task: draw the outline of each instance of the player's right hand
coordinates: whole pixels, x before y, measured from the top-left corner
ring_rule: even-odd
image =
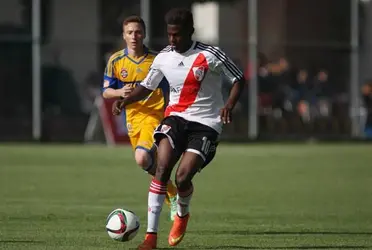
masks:
[[[223,124],[227,124],[232,122],[232,108],[231,108],[227,106],[226,106],[220,110],[220,116],[223,123]]]
[[[129,85],[125,85],[124,87],[118,90],[120,95],[120,97],[121,97],[125,98],[129,96],[129,95],[133,90],[134,89],[130,86]]]
[[[123,104],[122,100],[118,100],[114,101],[114,102],[112,106],[112,113],[115,117],[116,116],[120,115],[121,112],[123,107]]]

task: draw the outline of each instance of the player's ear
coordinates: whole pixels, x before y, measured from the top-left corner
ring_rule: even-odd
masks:
[[[123,40],[125,40],[125,34],[123,30],[122,35]]]
[[[192,27],[190,31],[190,36],[192,36],[193,35],[195,31],[194,27]]]

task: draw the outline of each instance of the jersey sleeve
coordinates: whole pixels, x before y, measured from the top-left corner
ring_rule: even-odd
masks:
[[[159,55],[157,55],[154,60],[146,77],[145,78],[140,84],[144,87],[151,90],[155,90],[159,85],[162,81],[164,77],[164,74],[162,73],[159,61]]]
[[[214,71],[225,76],[225,77],[231,84],[237,81],[240,81],[243,77],[243,73],[224,52],[217,47],[213,47],[213,49],[210,49],[211,53],[213,56],[213,67]]]
[[[114,58],[115,60],[114,56],[111,56],[110,59],[109,59],[105,69],[103,82],[102,91],[104,91],[108,88],[118,89],[118,80],[115,76],[115,69],[114,65],[115,63]]]

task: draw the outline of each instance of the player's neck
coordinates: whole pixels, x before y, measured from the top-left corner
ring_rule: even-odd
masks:
[[[183,53],[189,50],[193,44],[193,40],[189,40],[191,41],[186,42],[184,46],[177,51],[179,53]]]
[[[135,49],[127,48],[128,54],[130,56],[133,58],[139,58],[143,56],[144,56],[145,52],[144,54],[144,48],[143,46],[140,48]]]

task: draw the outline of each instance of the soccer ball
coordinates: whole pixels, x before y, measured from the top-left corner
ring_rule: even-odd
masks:
[[[115,240],[124,242],[130,240],[134,238],[138,232],[140,226],[139,219],[136,214],[131,211],[119,208],[113,211],[108,215],[106,225],[106,229],[108,233],[109,237]]]

